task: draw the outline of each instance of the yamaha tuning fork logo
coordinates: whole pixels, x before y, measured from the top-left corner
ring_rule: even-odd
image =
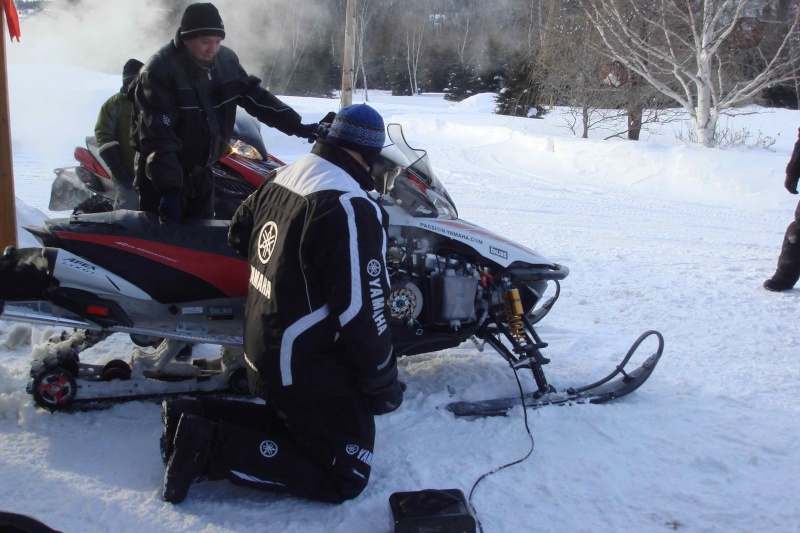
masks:
[[[380,274],[381,270],[381,266],[378,260],[373,259],[368,262],[367,267],[367,271],[370,276],[376,277]]]
[[[266,264],[270,259],[276,243],[278,234],[278,229],[276,223],[272,221],[270,221],[263,226],[258,237],[258,253],[259,259],[262,264]]]
[[[261,443],[260,447],[260,451],[263,456],[269,458],[274,457],[278,452],[278,447],[276,443],[270,440],[266,440]]]

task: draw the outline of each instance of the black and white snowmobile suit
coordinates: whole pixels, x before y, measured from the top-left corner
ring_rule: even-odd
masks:
[[[385,312],[385,302],[390,290],[385,262],[388,216],[381,206],[364,192],[373,188],[372,178],[351,156],[339,148],[320,141],[314,147],[311,153],[289,166],[280,168],[245,201],[231,221],[229,243],[240,253],[248,255],[250,273],[244,332],[244,348],[246,360],[251,369],[251,388],[266,399],[298,399],[328,398],[377,388],[397,378],[396,359],[392,352],[391,335]]]

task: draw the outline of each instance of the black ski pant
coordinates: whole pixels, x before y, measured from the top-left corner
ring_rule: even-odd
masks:
[[[236,484],[274,492],[285,492],[308,499],[334,503],[339,503],[357,496],[363,491],[369,480],[375,433],[374,417],[368,410],[363,397],[355,395],[311,401],[277,402],[267,405],[242,401],[203,399],[203,417],[218,423],[208,463],[208,480],[227,479]]]
[[[795,219],[789,225],[785,233],[781,251],[778,261],[776,273],[773,278],[794,285],[800,278],[800,204],[799,202],[795,212]]]

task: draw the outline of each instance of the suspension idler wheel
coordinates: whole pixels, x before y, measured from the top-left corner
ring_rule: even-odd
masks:
[[[62,409],[71,404],[75,397],[77,392],[77,385],[75,379],[72,374],[60,366],[55,366],[40,372],[34,377],[31,390],[34,401],[39,406],[51,411]]]
[[[247,372],[245,368],[238,368],[231,373],[228,382],[229,389],[234,393],[238,395],[250,395]]]
[[[129,380],[132,376],[132,370],[129,364],[123,360],[115,359],[105,364],[101,373],[101,379],[105,381],[111,381],[116,379],[123,380]]]

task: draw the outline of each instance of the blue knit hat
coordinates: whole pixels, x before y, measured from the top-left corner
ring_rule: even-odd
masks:
[[[383,119],[378,112],[366,104],[354,104],[345,107],[339,111],[333,122],[327,135],[328,142],[337,146],[352,150],[362,155],[368,166],[372,167],[383,147],[385,140],[385,131]]]

